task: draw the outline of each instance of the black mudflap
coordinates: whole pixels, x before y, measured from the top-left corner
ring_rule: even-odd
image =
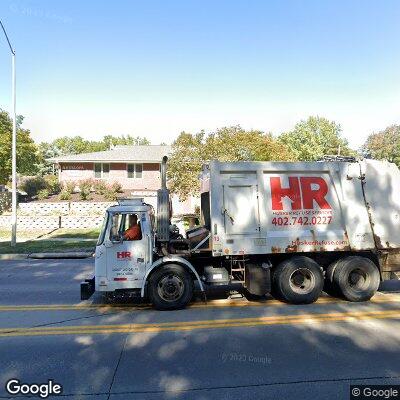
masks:
[[[93,294],[95,290],[95,279],[94,277],[91,279],[87,279],[83,282],[81,282],[80,287],[81,296],[81,300],[88,300]]]

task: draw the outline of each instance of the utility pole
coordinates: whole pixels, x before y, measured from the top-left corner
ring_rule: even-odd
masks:
[[[16,111],[16,56],[15,51],[11,44],[6,31],[3,24],[0,19],[0,24],[10,49],[12,57],[12,111],[13,121],[12,144],[12,214],[11,223],[12,227],[11,246],[16,246],[17,222],[17,176],[16,153],[17,130]]]

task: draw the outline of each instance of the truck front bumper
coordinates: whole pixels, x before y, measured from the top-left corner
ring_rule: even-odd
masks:
[[[87,279],[83,282],[81,282],[80,287],[81,296],[81,300],[88,300],[93,294],[95,290],[95,277],[91,278],[93,279]]]

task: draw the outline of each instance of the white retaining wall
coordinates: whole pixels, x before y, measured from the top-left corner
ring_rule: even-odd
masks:
[[[50,202],[34,202],[32,203],[19,203],[19,210],[21,215],[65,215],[69,214],[82,215],[103,215],[106,209],[111,205],[116,204],[115,202],[58,202],[54,203]]]
[[[33,217],[29,216],[20,216],[17,220],[17,224],[18,230],[24,231],[43,230],[49,231],[60,228],[75,229],[95,228],[102,225],[103,216],[37,216]],[[11,216],[0,216],[0,229],[11,229]]]
[[[103,220],[104,216],[61,216],[61,228],[74,229],[80,229],[95,228],[102,225]]]
[[[106,209],[117,202],[66,202],[55,202],[57,203],[45,202],[19,203],[19,208],[17,224],[19,230],[51,230],[59,228],[76,229],[94,228],[101,226]],[[176,196],[173,196],[174,214],[181,214],[190,212],[196,202],[192,200],[182,203],[180,203]],[[11,217],[6,215],[0,215],[0,228],[10,229],[11,225]],[[144,201],[152,205],[156,208],[157,198],[154,196],[144,196]]]
[[[112,205],[117,204],[116,202],[69,202],[70,206],[69,211],[70,214],[83,215],[104,215],[106,209]]]

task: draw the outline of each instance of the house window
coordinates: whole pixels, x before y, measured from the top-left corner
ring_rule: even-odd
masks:
[[[95,163],[94,166],[94,172],[95,178],[101,178],[105,179],[108,178],[110,169],[110,164],[106,163]]]
[[[127,164],[127,170],[128,178],[142,178],[143,166],[142,164]]]

